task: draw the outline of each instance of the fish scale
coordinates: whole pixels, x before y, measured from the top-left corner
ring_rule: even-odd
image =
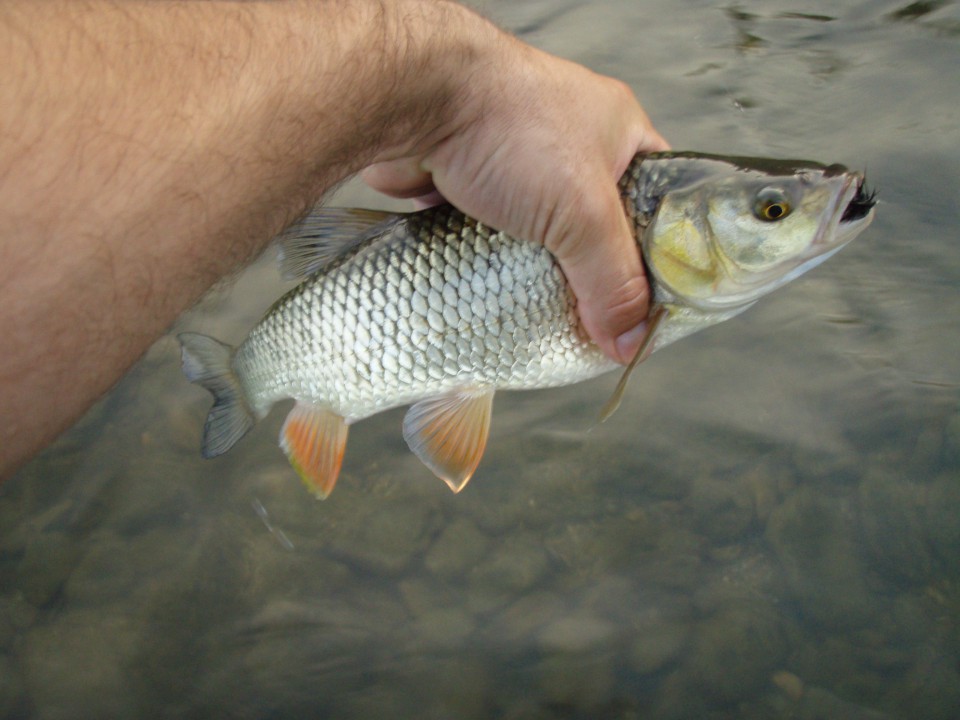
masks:
[[[468,385],[502,388],[538,388],[583,380],[615,367],[586,337],[575,314],[575,301],[553,258],[544,248],[494,232],[451,208],[431,215],[429,221],[397,225],[387,234],[372,240],[348,258],[292,290],[238,348],[232,365],[255,412],[261,416],[280,398],[295,397],[325,404],[351,422],[422,397]],[[396,322],[377,312],[376,298],[384,308],[398,307]],[[295,368],[295,372],[278,374],[277,367]]]
[[[215,396],[204,430],[203,455],[210,458],[229,450],[278,399],[296,399],[281,432],[280,444],[312,493],[322,498],[330,493],[340,471],[350,423],[395,406],[412,404],[403,421],[403,435],[413,452],[455,491],[462,489],[476,469],[485,448],[495,390],[546,388],[581,381],[617,367],[587,336],[578,319],[575,299],[554,257],[541,246],[513,238],[446,206],[401,216],[372,211],[319,209],[280,239],[284,267],[304,281],[278,301],[236,350],[198,333],[181,333],[184,373]],[[616,409],[632,369],[653,351],[701,329],[736,316],[761,297],[826,259],[865,228],[873,217],[874,197],[863,189],[863,177],[842,167],[809,162],[715,156],[697,153],[661,153],[636,157],[619,183],[624,207],[647,267],[654,300],[645,338],[600,417],[605,419]]]

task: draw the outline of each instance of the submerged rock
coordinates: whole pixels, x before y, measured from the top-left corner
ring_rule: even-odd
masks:
[[[924,503],[926,492],[926,486],[912,481],[896,470],[884,467],[874,467],[868,471],[859,488],[860,514],[864,540],[875,568],[884,576],[897,582],[922,583],[929,577],[933,566],[933,559],[926,541]]]
[[[777,609],[763,600],[736,604],[718,612],[703,622],[695,631],[689,658],[681,669],[686,683],[713,703],[729,704],[747,699],[768,685],[771,676],[781,664],[787,652],[787,640]]]
[[[70,577],[77,559],[81,553],[81,545],[76,537],[64,532],[50,531],[38,535],[27,545],[26,550],[17,570],[17,581],[16,586],[26,600],[35,607],[40,608],[49,604],[60,592]]]
[[[474,632],[476,625],[473,615],[464,608],[455,606],[441,606],[433,609],[419,616],[413,623],[410,630],[418,646],[433,648],[457,648],[462,646],[470,635]]]
[[[394,499],[371,502],[356,509],[356,514],[349,523],[339,523],[331,528],[323,551],[338,559],[344,560],[360,568],[378,573],[399,574],[416,558],[420,557],[430,542],[432,531],[438,518],[431,508],[415,498],[398,500]]]
[[[802,679],[789,671],[782,670],[775,673],[771,679],[772,683],[792,701],[797,702],[802,698],[805,687]]]
[[[801,700],[795,716],[800,720],[836,720],[840,718],[844,720],[887,720],[889,716],[881,712],[846,701],[827,690],[817,687],[811,687],[805,693]]]
[[[544,591],[521,595],[515,602],[496,613],[484,629],[484,634],[491,644],[522,647],[534,643],[534,637],[545,625],[553,623],[562,618],[567,609],[566,598],[561,595]]]
[[[866,567],[859,550],[855,515],[846,500],[826,496],[813,487],[802,487],[792,494],[771,514],[766,531],[766,537],[782,567],[789,594],[798,605],[805,617],[826,627],[846,630],[867,625],[874,613],[874,599],[867,586],[865,574]]]
[[[129,663],[137,649],[141,636],[140,626],[130,618],[97,610],[75,610],[59,616],[48,624],[32,629],[26,638],[23,656],[24,676],[35,716],[53,720],[75,718],[79,713],[91,717],[128,717],[136,715],[137,699],[131,690]]]
[[[12,596],[0,596],[0,651],[10,649],[19,638],[34,622],[38,614],[37,609],[25,599],[20,592]]]
[[[21,674],[8,656],[0,653],[0,718],[16,718],[28,716],[28,700]]]
[[[593,649],[606,647],[618,634],[617,626],[601,618],[585,614],[572,614],[546,626],[540,634],[539,643],[544,652],[567,653],[583,652]]]
[[[754,500],[749,489],[737,482],[728,480],[719,480],[703,477],[694,481],[690,499],[698,531],[705,535],[712,541],[718,543],[730,543],[742,537],[753,527],[755,515]]]
[[[594,650],[579,652],[550,652],[538,663],[539,690],[545,703],[549,706],[561,706],[571,711],[567,717],[577,712],[584,713],[586,717],[602,716],[597,710],[610,699],[616,680],[616,657],[608,650],[600,648]]]
[[[955,473],[947,471],[941,474],[934,479],[929,486],[923,524],[932,552],[938,562],[938,571],[945,572],[954,578],[960,577],[960,481]]]
[[[481,532],[474,522],[466,518],[461,518],[452,522],[443,529],[428,551],[424,561],[426,566],[432,573],[445,578],[454,578],[463,576],[484,556],[490,543],[488,537]]]
[[[689,621],[679,617],[675,617],[656,611],[648,613],[637,623],[635,639],[630,650],[631,667],[640,675],[647,675],[659,672],[678,661],[688,645],[691,632]]]
[[[535,533],[519,532],[514,535],[506,537],[494,545],[485,557],[468,574],[469,591],[468,600],[473,610],[481,612],[501,606],[514,599],[517,594],[529,591],[536,586],[549,570],[550,562],[539,538]]]

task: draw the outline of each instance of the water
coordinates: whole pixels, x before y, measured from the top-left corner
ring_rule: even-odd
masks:
[[[561,390],[498,396],[488,454],[467,490],[455,497],[408,454],[399,433],[401,412],[387,413],[355,427],[338,490],[322,505],[307,496],[274,443],[284,412],[280,408],[227,456],[212,462],[198,458],[199,431],[210,401],[179,375],[176,343],[167,337],[77,427],[0,489],[0,717],[479,718],[954,718],[960,703],[960,257],[956,203],[960,165],[960,5],[950,2],[597,2],[497,2],[480,8],[539,46],[630,82],[676,149],[807,157],[865,168],[882,201],[873,227],[840,255],[745,314],[657,354],[637,374],[619,414],[600,428],[593,421],[616,377]],[[282,289],[269,258],[183,320],[181,326],[237,342]],[[353,186],[344,202],[373,200]]]

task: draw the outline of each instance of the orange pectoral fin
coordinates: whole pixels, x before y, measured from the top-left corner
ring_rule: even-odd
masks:
[[[483,454],[488,437],[494,389],[464,389],[442,396],[421,401],[410,408],[404,419],[403,434],[410,448],[424,464],[456,493],[463,489],[475,471]]]
[[[325,499],[333,489],[340,471],[347,442],[348,426],[343,418],[324,407],[298,401],[287,417],[281,431],[279,444],[308,489],[319,499]]]

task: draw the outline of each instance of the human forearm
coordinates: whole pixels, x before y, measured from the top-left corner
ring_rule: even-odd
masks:
[[[143,233],[158,208],[184,210],[162,217],[163,250],[177,257],[198,235],[227,234],[234,240],[263,235],[262,223],[274,230],[336,180],[363,166],[385,148],[442,125],[445,105],[440,95],[443,72],[425,73],[427,56],[442,63],[437,53],[444,41],[424,36],[437,31],[436,23],[417,23],[411,12],[438,12],[445,3],[388,3],[389,13],[379,12],[379,3],[91,3],[74,1],[0,4],[0,21],[9,29],[0,58],[7,79],[0,87],[1,158],[0,209],[16,231],[46,242],[19,248],[4,231],[4,253],[27,251],[36,262],[38,249],[62,252],[69,238],[88,232],[124,236],[126,246],[140,246],[133,232]],[[270,219],[263,221],[264,207],[247,208],[250,194],[262,196]],[[7,274],[18,265],[4,263]],[[429,97],[429,109],[417,101]]]
[[[336,182],[374,160],[402,154],[449,132],[455,88],[446,86],[473,58],[479,43],[497,43],[495,30],[462,9],[439,2],[217,3],[106,3],[69,1],[0,3],[0,66],[6,69],[0,88],[0,332],[0,476],[70,423],[187,307],[214,282],[260,249],[271,236]]]

